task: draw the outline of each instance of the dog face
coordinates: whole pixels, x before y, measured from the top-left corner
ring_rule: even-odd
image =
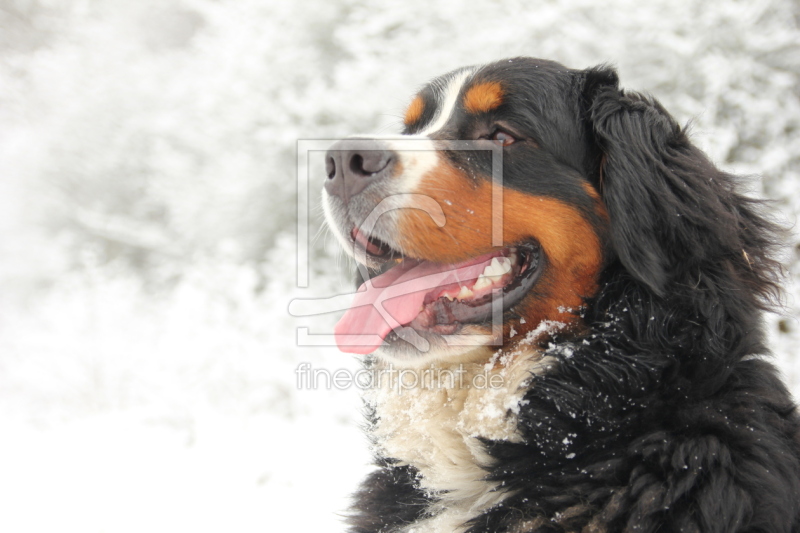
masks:
[[[377,348],[382,357],[426,364],[433,359],[458,359],[468,352],[479,358],[501,347],[510,348],[521,343],[534,344],[547,337],[543,323],[560,330],[579,328],[581,307],[597,291],[599,274],[606,260],[609,217],[598,190],[600,154],[582,117],[581,73],[550,62],[524,58],[458,70],[430,82],[413,99],[405,114],[402,138],[351,138],[332,147],[327,156],[327,177],[322,200],[328,223],[345,249],[371,271],[374,286],[360,293],[369,304],[347,314],[336,330],[344,350],[367,354]],[[378,337],[362,346],[348,346],[347,334]],[[502,332],[492,326],[493,307],[502,304]],[[407,334],[425,339],[423,350],[398,332],[397,326],[405,326]],[[380,300],[397,323],[380,316],[375,301]],[[472,140],[467,149],[453,149],[453,141]],[[493,175],[494,159],[502,159],[502,173]]]

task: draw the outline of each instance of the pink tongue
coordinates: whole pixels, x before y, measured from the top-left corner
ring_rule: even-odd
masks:
[[[359,289],[350,308],[336,325],[334,331],[337,344],[341,351],[350,353],[363,354],[371,353],[380,346],[384,338],[396,327],[408,324],[418,316],[427,293],[438,287],[458,282],[467,282],[477,279],[491,262],[492,256],[482,262],[458,268],[450,265],[410,261],[393,268],[363,284]],[[379,312],[382,307],[384,316]]]

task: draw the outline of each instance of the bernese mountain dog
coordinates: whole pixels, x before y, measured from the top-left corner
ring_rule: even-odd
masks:
[[[359,489],[349,521],[352,533],[495,532],[521,533],[544,532],[800,532],[800,418],[789,392],[766,355],[762,314],[779,302],[780,265],[774,256],[783,230],[763,214],[763,203],[739,192],[739,178],[716,168],[656,99],[620,88],[617,73],[606,65],[581,71],[534,58],[516,58],[454,71],[427,83],[406,108],[403,135],[339,140],[326,155],[327,177],[322,195],[327,221],[340,243],[358,260],[361,287],[334,332],[341,350],[365,355],[373,386],[368,391],[369,430],[377,457],[376,468]]]

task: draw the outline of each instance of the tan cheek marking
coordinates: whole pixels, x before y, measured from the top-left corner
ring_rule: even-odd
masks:
[[[600,200],[600,196],[599,194],[593,186],[589,183],[585,181],[582,185],[582,186],[586,193],[594,200],[599,202]]]
[[[601,198],[601,197],[597,190],[590,184],[585,182],[582,185],[584,189],[588,196],[592,198],[595,204],[594,209],[596,214],[604,220],[609,221],[609,216],[606,208],[604,203]]]
[[[407,109],[404,116],[404,124],[408,126],[415,123],[421,117],[424,110],[424,102],[421,96],[416,96]]]
[[[548,267],[532,293],[516,306],[516,312],[525,318],[525,323],[515,327],[518,340],[545,319],[577,324],[578,318],[564,309],[576,310],[583,305],[583,298],[591,296],[597,291],[597,277],[602,264],[601,244],[595,229],[574,207],[553,198],[532,196],[512,189],[502,189],[503,207],[503,240],[506,245],[535,239],[541,244],[547,257]],[[446,225],[438,228],[429,215],[417,209],[404,210],[399,219],[399,243],[406,255],[444,263],[456,262],[490,251],[493,219],[499,223],[498,215],[492,212],[492,191],[497,185],[484,181],[476,183],[451,167],[443,164],[423,178],[416,193],[428,195],[438,202],[446,215]]]
[[[474,114],[489,111],[498,107],[503,102],[504,92],[499,82],[484,82],[471,87],[467,92],[464,97],[463,105],[467,111]]]

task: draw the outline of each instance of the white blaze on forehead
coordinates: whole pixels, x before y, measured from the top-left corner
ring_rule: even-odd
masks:
[[[385,192],[386,198],[393,204],[389,214],[389,218],[397,217],[397,211],[411,207],[408,195],[416,193],[423,177],[435,170],[440,162],[435,144],[430,135],[440,130],[448,121],[457,105],[461,90],[472,75],[476,72],[477,68],[473,67],[460,70],[447,79],[442,81],[436,92],[438,111],[433,121],[422,131],[414,135],[389,136],[377,135],[360,135],[350,137],[354,144],[353,148],[357,150],[359,141],[380,140],[386,143],[386,148],[396,153],[401,169],[400,174],[389,177]],[[323,188],[322,197],[323,209],[335,236],[347,251],[353,255],[353,246],[349,235],[343,235],[331,205],[331,199]],[[381,240],[389,241],[388,235],[384,233]],[[393,194],[398,196],[396,200],[390,201]]]
[[[457,73],[445,83],[447,84],[438,95],[438,113],[433,121],[421,131],[417,135],[429,135],[438,131],[446,124],[450,117],[458,102],[458,97],[462,88],[466,82],[475,72],[475,68],[468,68]]]

